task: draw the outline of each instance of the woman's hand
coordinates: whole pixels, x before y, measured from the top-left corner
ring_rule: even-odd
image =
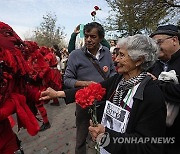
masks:
[[[90,121],[89,132],[94,142],[95,141],[96,141],[97,136],[102,133],[105,133],[105,127],[103,125],[99,124],[98,125],[97,127],[93,127],[93,124],[91,120]]]
[[[50,88],[48,88],[44,91],[42,91],[40,95],[40,99],[38,100],[47,100],[59,97],[64,97],[59,94],[62,94],[60,93],[64,91],[55,91],[54,89],[53,89],[49,87]]]

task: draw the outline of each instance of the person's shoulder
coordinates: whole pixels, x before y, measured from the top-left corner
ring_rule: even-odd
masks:
[[[147,102],[144,104],[148,104],[148,108],[149,108],[153,110],[154,106],[157,110],[158,109],[163,107],[165,110],[165,99],[163,93],[160,88],[157,84],[155,80],[149,80],[149,81],[146,86],[143,93],[144,102]]]
[[[109,81],[109,82],[113,83],[111,82],[119,83],[122,78],[122,74],[117,73],[115,74],[108,79]]]
[[[146,86],[144,86],[148,88],[155,87],[157,86],[156,81],[152,79],[153,78],[149,76],[146,78],[150,78],[149,79],[147,82]]]
[[[70,56],[74,55],[72,56],[76,55],[79,55],[83,53],[81,49],[77,49],[73,50],[70,54]]]
[[[102,51],[106,54],[104,55],[109,55],[107,56],[111,58],[111,54],[109,48],[105,47],[107,46],[102,46]]]
[[[153,90],[157,91],[155,90],[159,91],[160,89],[156,81],[152,79],[153,78],[149,75],[147,75],[141,82],[138,88],[138,91],[141,93],[147,92],[151,94],[155,91]]]
[[[158,95],[162,95],[162,92],[159,86],[158,85],[157,81],[152,79],[152,77],[148,82],[146,86],[145,87],[145,91],[151,95],[152,96]]]
[[[109,48],[107,48],[107,47],[102,45],[102,49],[107,52],[107,51],[110,52]]]

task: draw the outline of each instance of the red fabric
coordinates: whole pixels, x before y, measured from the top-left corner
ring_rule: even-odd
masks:
[[[14,50],[15,54],[16,55],[14,55],[16,59],[17,63],[18,70],[20,70],[21,75],[25,75],[26,74],[31,70],[30,66],[28,66],[26,61],[24,59],[22,54],[20,50],[16,49]]]
[[[56,90],[62,90],[62,76],[58,69],[52,69],[47,73],[46,74],[43,79],[44,84],[46,87],[50,87]]]
[[[39,130],[39,126],[37,121],[36,119],[30,110],[26,103],[26,100],[24,96],[19,94],[13,93],[12,93],[9,98],[9,99],[6,100],[0,108],[0,121],[1,121],[5,119],[10,115],[16,112],[19,120],[18,124],[20,129],[20,127],[22,127],[26,128],[29,134],[33,136],[37,134]],[[0,130],[1,132],[1,128]]]
[[[28,102],[26,103],[30,104],[35,103],[32,105],[35,105],[40,114],[43,119],[43,122],[46,123],[48,122],[47,112],[44,106],[44,101],[39,101],[41,91],[45,90],[46,88],[42,86],[40,87],[32,85],[27,85],[26,87],[28,96],[27,94],[27,96]]]
[[[0,60],[3,61],[4,61],[5,65],[6,65],[11,68],[12,68],[12,73],[17,73],[18,69],[20,72],[18,72],[22,74],[20,75],[25,75],[27,73],[31,70],[30,66],[28,66],[26,61],[25,61],[21,52],[19,49],[15,48],[12,50],[5,49],[1,48],[0,51],[1,51],[0,54]]]
[[[43,118],[43,122],[45,123],[49,122],[47,115],[47,112],[45,108],[44,107],[44,101],[37,101],[39,102],[35,102],[37,103],[35,104],[37,108],[40,113],[41,117]]]
[[[35,80],[38,78],[36,77],[43,78],[45,74],[49,71],[50,67],[49,66],[45,60],[43,56],[40,52],[40,50],[36,50],[31,56],[28,60],[29,65],[31,65],[33,69],[31,69],[33,70],[29,72],[29,75]]]
[[[16,136],[12,130],[11,126],[9,122],[8,118],[5,119],[1,121],[0,122],[0,154],[13,154],[14,152],[14,151],[18,150],[18,144],[17,146]]]
[[[37,43],[32,41],[24,41],[25,45],[28,49],[26,49],[30,52],[28,53],[32,53],[35,52],[38,48],[39,50],[39,47]]]
[[[26,89],[27,95],[26,93],[27,99],[27,101],[34,102],[39,101],[39,99],[41,91],[42,91],[46,88],[42,86],[41,87],[29,84],[26,85]]]
[[[13,117],[11,115],[9,116],[8,117],[9,121],[12,128],[14,127],[16,123]]]
[[[12,138],[11,139],[5,146],[2,150],[3,151],[0,151],[1,154],[15,154],[13,153],[19,149],[17,143],[16,136],[12,136],[14,137]]]
[[[56,56],[54,53],[51,52],[49,53],[46,55],[45,55],[44,59],[45,57],[45,59],[48,63],[50,67],[54,67],[57,66],[57,62],[58,64]]]
[[[20,75],[25,75],[26,73],[30,71],[30,67],[29,67],[24,59],[21,49],[24,48],[21,46],[24,46],[24,42],[21,39],[9,25],[2,22],[0,22],[0,60],[3,61],[4,61],[5,65],[13,69],[11,73],[17,73],[17,71],[19,71],[18,73],[22,74]]]
[[[5,119],[10,115],[14,113],[15,109],[15,104],[10,101],[7,101],[10,96],[11,93],[13,88],[14,88],[14,80],[11,80],[6,83],[8,84],[4,86],[6,87],[0,88],[0,92],[2,96],[2,99],[0,101],[0,121]]]
[[[19,45],[24,43],[23,42],[21,39],[9,25],[2,22],[0,22],[0,47],[6,49],[14,49],[15,45],[21,46]]]
[[[1,49],[0,56],[0,60],[5,62],[5,64],[13,69],[13,72],[17,72],[17,63],[14,56],[11,54],[10,50],[5,49]]]
[[[37,49],[38,51],[39,47],[36,42],[30,41],[24,41],[25,47],[23,53],[25,59],[28,60],[32,53],[34,53]]]
[[[28,133],[33,136],[37,134],[39,130],[39,125],[36,119],[30,110],[26,103],[26,100],[24,96],[23,95],[15,94],[11,94],[11,97],[16,106],[16,112],[19,119],[20,123],[17,124],[19,124],[19,128],[22,127],[26,128]]]
[[[53,101],[54,104],[59,104],[58,98],[54,98]]]
[[[43,56],[44,56],[50,52],[47,48],[48,47],[43,46],[42,47],[41,46],[39,50],[40,52]]]
[[[3,72],[3,79],[0,83],[2,83],[0,84],[4,86],[1,86],[0,91],[0,107],[4,102],[8,97],[9,97],[11,92],[13,91],[15,83],[13,79],[11,78],[12,76],[6,72]]]
[[[16,137],[12,130],[8,117],[10,115],[14,113],[15,111],[15,105],[11,100],[7,100],[9,101],[6,101],[2,104],[1,102],[0,107],[0,152],[1,154],[5,151],[9,149],[9,150],[16,151],[17,149],[17,144],[14,140],[15,136]]]

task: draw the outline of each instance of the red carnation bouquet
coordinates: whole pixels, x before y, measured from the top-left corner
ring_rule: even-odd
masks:
[[[96,105],[97,101],[101,101],[106,91],[105,88],[102,88],[101,84],[97,83],[93,83],[91,84],[87,87],[84,88],[77,91],[75,97],[76,103],[80,105],[83,108],[91,107],[89,108],[89,112],[90,112],[93,125],[95,128],[98,125],[96,109]],[[96,143],[95,148],[97,151],[97,153],[100,153],[99,143]]]
[[[80,105],[83,109],[84,108],[90,107],[89,112],[90,110],[92,121],[94,126],[97,126],[98,122],[97,123],[96,109],[96,105],[97,101],[101,101],[103,97],[104,96],[106,91],[105,88],[102,88],[101,84],[97,83],[93,83],[91,84],[87,87],[84,88],[77,91],[75,97],[76,103]]]

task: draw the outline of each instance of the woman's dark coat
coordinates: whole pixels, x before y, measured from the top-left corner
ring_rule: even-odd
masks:
[[[163,151],[163,145],[159,143],[155,144],[152,144],[149,142],[145,144],[144,143],[134,144],[118,144],[120,143],[114,144],[113,141],[113,137],[135,137],[139,138],[144,137],[148,137],[151,139],[157,137],[163,137],[165,134],[166,122],[166,112],[165,101],[162,93],[159,88],[151,78],[150,76],[147,76],[141,83],[136,92],[133,98],[134,102],[130,114],[130,116],[126,131],[126,133],[119,133],[106,128],[106,132],[110,133],[110,138],[111,140],[109,145],[104,148],[112,154],[161,154]],[[118,84],[122,77],[121,75],[116,75],[101,83],[101,84],[106,90],[106,94],[103,101],[111,99],[110,100],[112,103],[113,94]],[[66,97],[66,104],[74,102],[74,95],[76,91],[75,89],[73,90],[69,90],[65,91]]]

